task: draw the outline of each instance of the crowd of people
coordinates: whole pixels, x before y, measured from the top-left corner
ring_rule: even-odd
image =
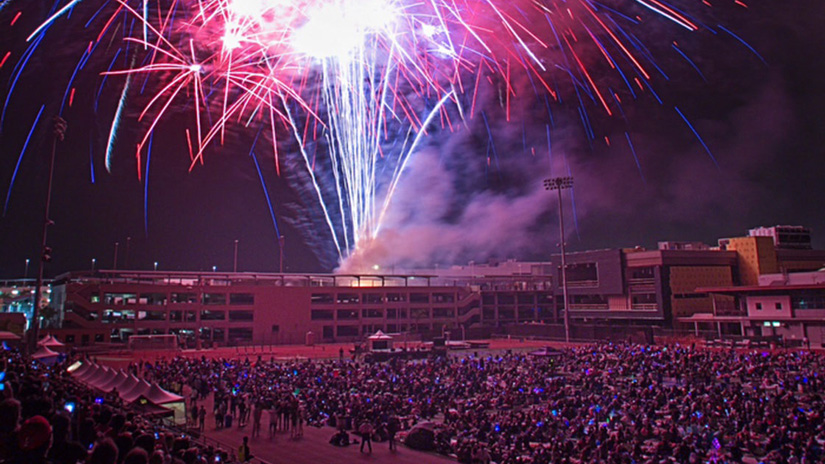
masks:
[[[252,404],[253,410],[270,410],[270,427],[287,427],[296,423],[351,429],[357,434],[365,421],[376,430],[387,430],[389,423],[398,424],[393,433],[423,421],[435,421],[435,448],[463,463],[502,463],[588,462],[597,463],[664,462],[696,463],[712,461],[739,462],[746,456],[767,462],[811,463],[824,461],[825,426],[822,393],[823,355],[804,351],[765,351],[707,350],[684,346],[647,346],[628,344],[596,344],[565,350],[554,356],[533,356],[522,353],[485,354],[414,361],[394,360],[384,363],[242,360],[176,358],[145,366],[144,373],[171,388],[187,386],[201,398],[215,391],[219,412],[223,405]]]
[[[73,379],[67,371],[68,361],[51,366],[44,365],[36,361],[28,362],[18,351],[0,350],[0,448],[0,464],[208,464],[240,462],[233,453],[197,444],[187,435],[165,426],[158,420],[153,420],[123,404],[116,392],[108,394],[94,391]]]
[[[148,380],[158,381],[166,388],[183,393],[195,406],[190,423],[203,429],[205,399],[212,397],[216,428],[234,426],[228,417],[252,426],[251,436],[258,437],[267,424],[270,436],[281,430],[299,438],[304,425],[336,427],[335,437],[350,444],[348,431],[361,436],[361,452],[372,453],[372,436],[391,443],[409,433],[414,424],[428,422],[434,433],[433,450],[453,456],[461,464],[580,463],[742,462],[746,457],[762,462],[805,464],[825,461],[825,402],[822,397],[825,356],[807,351],[710,350],[674,345],[599,344],[582,346],[537,356],[524,353],[477,353],[415,361],[395,359],[388,362],[239,360],[177,357],[131,368]],[[139,416],[121,409],[114,398],[101,397],[68,379],[64,369],[46,369],[6,353],[0,415],[0,455],[7,463],[176,464],[205,464],[219,461],[215,450],[195,448],[187,438],[166,432]],[[251,453],[242,445],[240,451],[246,460]]]

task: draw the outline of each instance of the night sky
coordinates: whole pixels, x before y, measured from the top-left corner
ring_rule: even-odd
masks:
[[[511,258],[539,260],[556,251],[558,225],[555,197],[542,189],[542,178],[572,173],[575,178],[574,201],[565,195],[569,250],[653,246],[660,240],[689,240],[715,244],[717,238],[744,235],[750,227],[785,224],[813,227],[815,248],[825,247],[825,141],[822,76],[825,72],[825,4],[818,0],[785,1],[751,0],[747,9],[725,2],[713,10],[717,21],[747,41],[759,56],[725,33],[675,36],[701,71],[701,75],[672,52],[672,25],[662,24],[642,39],[663,70],[652,81],[662,105],[647,92],[623,104],[624,117],[606,117],[593,105],[585,105],[594,131],[592,139],[584,130],[576,103],[571,98],[551,104],[552,121],[525,77],[513,77],[520,94],[512,102],[510,122],[505,121],[494,89],[480,92],[481,112],[452,132],[434,131],[410,162],[377,242],[356,265],[427,266]],[[137,109],[126,113],[111,174],[103,167],[103,153],[118,94],[114,86],[105,89],[98,112],[93,110],[99,75],[77,80],[77,101],[62,114],[68,123],[65,142],[58,144],[49,239],[54,259],[46,268],[46,276],[92,267],[111,269],[118,241],[118,268],[152,269],[155,260],[160,270],[232,270],[234,240],[239,240],[239,271],[278,271],[278,238],[255,163],[248,155],[256,130],[229,131],[225,145],[208,151],[204,163],[189,171],[188,149],[177,123],[187,118],[182,113],[164,122],[154,136],[148,186],[135,174],[134,147],[141,132],[134,130]],[[9,206],[0,220],[0,278],[23,278],[26,258],[33,260],[27,277],[35,276],[51,143],[49,119],[57,114],[67,81],[86,42],[73,38],[72,28],[82,28],[82,19],[65,18],[51,30],[12,92],[0,135],[0,193]],[[318,224],[315,207],[300,186],[306,180],[285,144],[280,176],[276,175],[271,149],[256,148],[257,159],[274,209],[278,232],[285,237],[285,271],[326,272],[338,265],[327,234]],[[0,71],[0,97],[8,98],[14,67],[25,49],[25,38],[47,15],[52,2],[0,0],[0,58],[12,52]],[[23,144],[42,104],[46,109],[21,162],[8,198],[9,187]],[[710,156],[674,108],[688,117],[714,157]],[[615,76],[595,76],[599,83],[610,87]],[[551,148],[548,152],[546,127],[552,122]],[[630,137],[638,162],[627,144]]]

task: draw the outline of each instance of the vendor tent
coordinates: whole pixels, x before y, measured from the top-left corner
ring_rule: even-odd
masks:
[[[139,380],[130,390],[121,392],[120,397],[126,402],[130,403],[134,401],[139,397],[146,394],[152,386],[144,380]]]
[[[144,397],[153,403],[170,409],[174,411],[174,419],[177,424],[186,424],[186,406],[184,397],[170,392],[162,388],[157,384],[153,384],[149,390],[141,396]]]
[[[38,350],[33,353],[31,357],[45,364],[50,365],[56,362],[60,354],[52,350],[45,346],[41,346]]]
[[[393,337],[385,333],[380,330],[379,329],[376,333],[368,337],[369,349],[370,351],[379,350],[386,350],[392,348],[392,343]]]
[[[112,376],[109,381],[102,383],[98,388],[105,392],[109,392],[116,386],[120,384],[128,378],[127,374],[123,370],[119,370],[116,375]]]
[[[53,349],[57,348],[61,348],[65,347],[65,344],[61,342],[56,338],[52,335],[48,335],[36,343],[39,346],[43,346],[48,347]]]

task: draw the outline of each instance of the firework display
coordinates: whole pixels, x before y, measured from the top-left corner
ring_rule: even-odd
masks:
[[[111,170],[120,131],[127,125],[140,132],[133,155],[138,178],[147,176],[153,134],[162,124],[175,123],[189,147],[190,169],[203,162],[210,150],[220,149],[229,131],[244,130],[251,145],[263,131],[277,171],[287,157],[306,168],[321,217],[340,260],[356,253],[377,236],[405,169],[423,140],[433,131],[457,131],[465,121],[478,117],[481,100],[494,95],[504,119],[511,120],[511,107],[515,99],[539,97],[549,105],[564,99],[575,101],[591,139],[590,114],[622,118],[624,102],[644,97],[659,99],[655,87],[668,78],[636,31],[659,27],[674,36],[722,33],[741,41],[731,30],[706,22],[712,11],[709,2],[634,0],[56,0],[35,28],[25,34],[25,52],[0,57],[0,68],[14,66],[1,115],[6,119],[15,90],[39,48],[66,46],[51,40],[55,29],[70,28],[77,31],[74,67],[60,104],[61,115],[74,105],[93,105],[96,113],[110,121],[104,163]],[[0,2],[0,8],[13,26],[30,10],[23,0]],[[82,103],[75,100],[79,81],[93,79],[96,86]],[[675,39],[664,39],[672,52],[702,73]],[[117,101],[101,101],[104,89],[117,89]],[[695,136],[700,136],[680,109],[675,109]],[[135,118],[125,118],[126,108],[137,108]]]

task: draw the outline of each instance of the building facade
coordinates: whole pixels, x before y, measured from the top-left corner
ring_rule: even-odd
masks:
[[[698,320],[724,334],[755,335],[765,329],[743,324],[741,318],[751,316],[736,290],[758,288],[763,276],[818,269],[825,266],[825,251],[776,247],[773,238],[761,234],[720,240],[720,247],[710,247],[697,242],[661,242],[657,251],[642,248],[594,250],[566,254],[568,300],[563,299],[561,259],[557,254],[545,262],[508,261],[421,270],[405,274],[293,274],[120,271],[73,272],[59,277],[53,282],[51,306],[57,311],[47,330],[67,343],[84,346],[100,343],[122,343],[134,335],[175,335],[188,346],[286,344],[358,340],[378,330],[391,333],[464,336],[468,330],[495,331],[512,324],[560,326],[568,309],[573,324],[695,330]],[[780,303],[784,309],[794,309],[793,295],[785,295],[783,301],[761,301],[762,306]],[[788,316],[771,312],[771,317]],[[761,322],[778,322],[770,318]]]

